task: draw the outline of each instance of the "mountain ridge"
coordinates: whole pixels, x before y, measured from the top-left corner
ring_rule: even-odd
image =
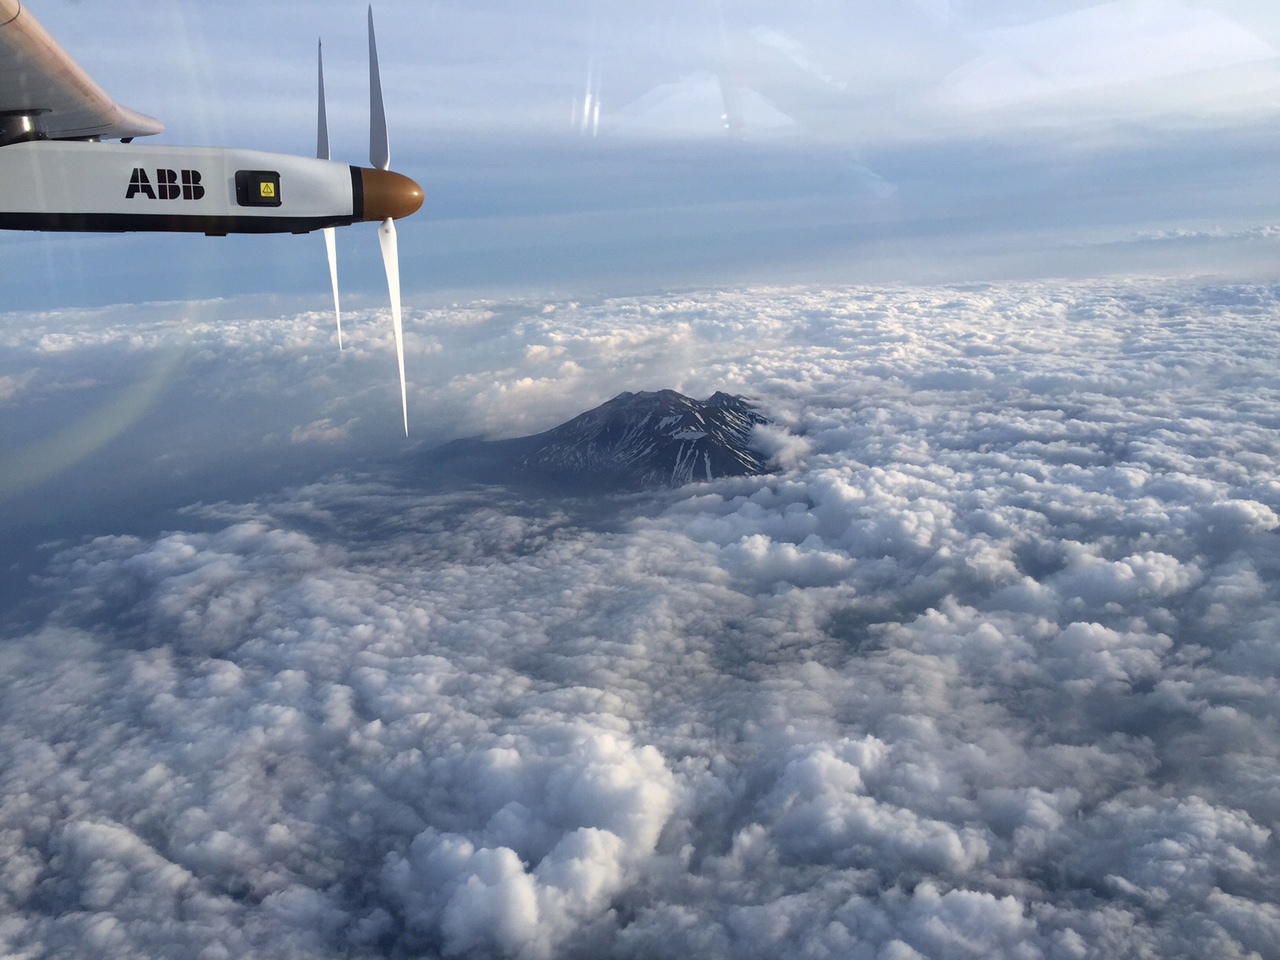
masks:
[[[669,486],[768,472],[767,458],[750,444],[754,427],[770,423],[748,399],[718,391],[703,402],[668,389],[654,391],[625,392],[540,434],[498,441],[475,439],[458,440],[430,452],[436,464],[452,466],[483,479],[578,485],[593,488],[639,488]]]

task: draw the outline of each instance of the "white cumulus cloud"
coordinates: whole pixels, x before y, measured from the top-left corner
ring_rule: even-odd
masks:
[[[459,435],[532,433],[627,388],[746,393],[777,421],[775,473],[641,495],[550,497],[517,488],[456,487],[433,471],[427,443],[394,460],[357,460],[356,435],[388,409],[395,383],[348,391],[346,361],[319,357],[330,331],[307,319],[210,323],[177,368],[199,444],[211,457],[239,449],[247,427],[224,412],[274,391],[333,398],[321,416],[277,413],[276,435],[354,420],[348,438],[297,447],[351,455],[351,469],[194,504],[161,532],[106,515],[46,552],[0,643],[0,952],[20,956],[431,956],[984,957],[1271,956],[1276,948],[1280,753],[1277,749],[1277,422],[1280,299],[1267,287],[1118,282],[938,288],[727,291],[572,303],[514,302],[411,314],[409,344],[421,378],[414,402]],[[146,371],[170,333],[98,315],[96,339],[46,356],[38,347],[57,321],[7,330],[14,371],[35,370],[8,402],[21,413],[106,355]],[[159,484],[171,459],[138,473]]]

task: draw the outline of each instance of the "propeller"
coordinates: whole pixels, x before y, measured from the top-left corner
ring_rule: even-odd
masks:
[[[323,70],[322,43],[318,43],[318,104],[317,159],[330,160],[330,148],[327,123]],[[339,348],[341,353],[343,347],[336,252],[336,228],[327,227],[322,230],[326,249],[334,303]]]
[[[405,437],[408,437],[407,412],[407,390],[405,374],[397,236],[393,218],[388,215],[379,226],[379,240],[389,289],[400,382]],[[370,72],[370,163],[377,170],[388,171],[390,164],[389,144],[378,62],[372,8],[371,4],[368,9],[369,62]]]
[[[421,188],[410,179],[389,170],[390,158],[386,119],[381,85],[371,4],[368,11],[368,32],[370,83],[370,160],[372,168],[351,168],[358,207],[356,218],[379,222],[379,239],[389,292],[398,365],[404,429],[408,437],[406,384],[398,250],[394,218],[409,215],[421,207],[423,197]],[[317,48],[318,90],[317,159],[330,160],[330,153],[324,89],[322,47]],[[340,351],[343,345],[336,260],[335,228],[323,228],[329,266]]]

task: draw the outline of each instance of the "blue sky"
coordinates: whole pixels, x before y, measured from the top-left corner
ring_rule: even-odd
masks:
[[[376,8],[395,165],[424,183],[428,204],[401,232],[408,294],[432,299],[460,291],[645,290],[734,282],[965,280],[1134,273],[1257,276],[1277,253],[1265,234],[1280,213],[1280,124],[1276,120],[1280,15],[1256,4],[1165,0],[1015,4],[931,0],[896,4],[719,2],[625,4],[596,0],[531,4],[450,2],[379,4]],[[230,144],[307,154],[314,140],[314,43],[324,36],[334,157],[362,161],[368,153],[363,6],[347,3],[113,4],[48,0],[31,8],[100,84],[123,103],[163,119],[166,142]],[[326,295],[319,238],[62,237],[0,236],[12,272],[9,305],[16,308],[268,292]],[[353,296],[375,295],[382,279],[371,231],[355,227],[340,234],[345,285]],[[589,93],[600,112],[584,124],[582,108]]]

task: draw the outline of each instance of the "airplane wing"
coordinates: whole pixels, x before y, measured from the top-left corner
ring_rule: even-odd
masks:
[[[90,138],[122,139],[159,133],[164,126],[155,119],[120,106],[109,97],[50,35],[20,0],[0,0],[0,122],[7,117],[33,117],[37,131],[53,139]]]

